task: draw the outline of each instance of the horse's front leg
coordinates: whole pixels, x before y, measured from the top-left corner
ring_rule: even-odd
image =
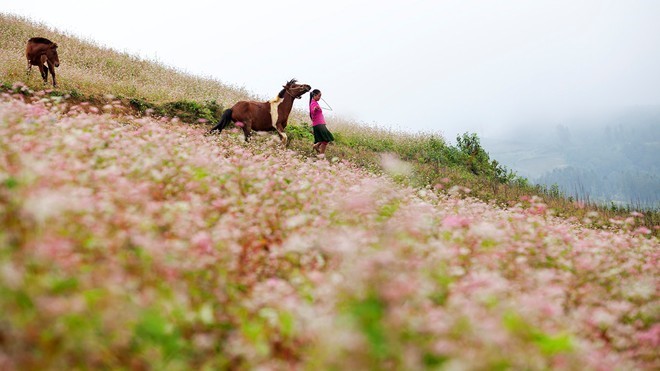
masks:
[[[42,78],[45,84],[47,81],[48,71],[48,67],[46,66],[47,60],[45,55],[41,55],[40,60],[38,65]]]
[[[49,61],[48,62],[47,61],[49,70],[50,68],[51,77],[52,75],[53,86],[56,87],[57,85],[55,73],[55,68],[53,64]]]
[[[286,147],[288,146],[288,138],[282,123],[278,122],[276,125],[276,129],[279,137],[283,146]]]

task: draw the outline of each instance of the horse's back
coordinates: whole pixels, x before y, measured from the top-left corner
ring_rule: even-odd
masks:
[[[33,37],[28,40],[28,44],[45,44],[49,45],[54,43],[48,39],[40,37]]]
[[[244,101],[238,101],[232,108],[233,113],[232,117],[234,121],[250,122],[252,129],[257,130],[267,130],[271,127],[270,110],[270,106],[268,102]]]
[[[31,61],[38,62],[40,54],[41,54],[50,47],[54,43],[49,40],[45,38],[39,37],[35,37],[29,39],[26,46],[26,58]]]
[[[259,102],[253,101],[239,101],[231,108],[235,113],[242,114],[250,114],[254,116],[259,116],[263,114],[269,114],[269,107],[268,103]]]

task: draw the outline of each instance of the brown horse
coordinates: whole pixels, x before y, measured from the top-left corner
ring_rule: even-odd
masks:
[[[53,86],[57,86],[55,74],[55,67],[59,67],[59,59],[57,51],[58,45],[47,39],[39,37],[28,39],[26,48],[27,68],[27,73],[30,73],[33,65],[38,66],[42,77],[45,83],[47,83],[48,71],[52,74]]]
[[[246,142],[248,141],[252,130],[259,131],[277,131],[279,137],[285,146],[287,143],[287,137],[284,131],[287,125],[287,121],[293,105],[294,99],[300,99],[302,95],[311,90],[310,85],[302,84],[298,84],[296,80],[292,79],[285,84],[282,89],[276,97],[266,102],[244,101],[239,101],[231,108],[224,111],[218,124],[211,129],[210,132],[216,131],[220,132],[231,122],[235,122],[237,126],[242,127]]]

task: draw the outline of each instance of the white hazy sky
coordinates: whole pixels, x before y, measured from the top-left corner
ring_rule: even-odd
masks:
[[[367,1],[345,0],[321,1],[255,1],[249,0],[209,1],[201,0],[148,2],[134,1],[5,0],[0,7],[1,12],[20,15],[98,44],[160,62],[192,74],[212,77],[232,85],[240,86],[265,99],[274,96],[286,80],[294,77],[321,90],[336,114],[366,123],[409,132],[439,132],[452,141],[458,133],[468,131],[493,137],[513,124],[541,117],[546,121],[588,111],[595,112],[623,107],[660,104],[660,0],[505,0]],[[306,110],[306,99],[298,102],[295,107]],[[61,56],[64,70],[67,57]]]

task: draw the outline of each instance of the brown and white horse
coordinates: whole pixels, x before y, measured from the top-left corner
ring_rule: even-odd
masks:
[[[231,108],[224,111],[218,124],[211,129],[210,133],[216,131],[220,132],[231,122],[235,122],[237,126],[242,127],[246,142],[248,141],[252,130],[259,131],[277,131],[283,145],[287,145],[287,136],[284,131],[287,125],[288,118],[293,106],[294,99],[299,99],[304,94],[311,90],[311,86],[306,84],[298,84],[296,80],[292,79],[285,84],[277,96],[271,100],[266,102],[244,101],[239,101]]]
[[[26,48],[27,68],[27,74],[31,71],[32,66],[38,66],[45,84],[47,82],[48,72],[52,74],[53,86],[57,86],[55,74],[55,67],[59,67],[60,62],[57,51],[58,45],[47,39],[39,37],[28,39]]]

